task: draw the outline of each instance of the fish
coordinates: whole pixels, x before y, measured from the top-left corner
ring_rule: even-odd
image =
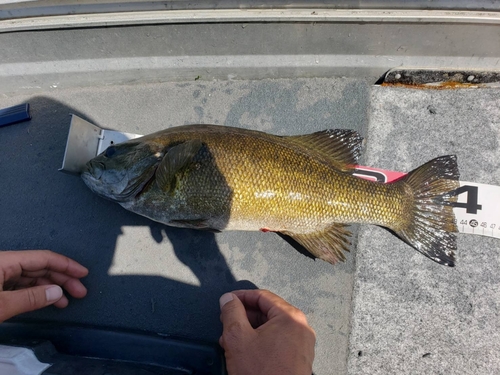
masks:
[[[388,184],[362,179],[353,175],[361,152],[363,138],[358,132],[348,129],[329,129],[308,134],[281,136],[254,130],[216,125],[186,125],[174,127],[108,147],[105,151],[88,162],[81,176],[86,185],[97,195],[120,204],[123,208],[169,226],[191,228],[216,232],[231,230],[274,232],[301,245],[315,257],[333,264],[346,259],[345,254],[350,248],[348,225],[355,223],[378,225],[386,228],[423,255],[442,265],[454,266],[455,260],[457,228],[452,205],[457,199],[455,190],[459,188],[459,174],[456,155],[440,156],[415,169],[399,180]]]

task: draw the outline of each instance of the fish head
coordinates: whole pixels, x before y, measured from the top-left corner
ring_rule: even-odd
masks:
[[[164,155],[164,146],[155,142],[141,141],[139,139],[129,141],[116,145],[111,145],[103,152],[91,160],[87,163],[81,176],[85,183],[93,192],[102,197],[117,202],[124,202],[133,200],[142,190],[151,179]]]

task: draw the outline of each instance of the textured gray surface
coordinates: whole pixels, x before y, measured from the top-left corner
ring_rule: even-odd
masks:
[[[458,234],[458,253],[457,266],[452,269],[433,263],[378,227],[363,227],[360,231],[357,250],[353,323],[350,341],[349,374],[495,374],[500,372],[500,292],[499,287],[500,241],[496,239],[462,234]],[[437,155],[457,153],[462,180],[500,185],[500,90],[452,90],[448,91],[408,90],[376,87],[372,89],[370,119],[365,159],[369,165],[407,172]]]
[[[457,24],[341,23],[237,23],[166,25],[37,31],[1,34],[0,49],[9,53],[3,53],[0,62],[0,93],[44,93],[55,88],[86,87],[104,85],[170,81],[189,81],[198,76],[203,81],[241,79],[328,77],[344,76],[369,79],[373,83],[390,69],[400,66],[413,67],[421,66],[454,69],[500,69],[500,34],[496,25]]]
[[[363,81],[342,79],[311,79],[200,83],[194,82],[65,90],[54,90],[43,96],[5,96],[0,99],[0,108],[28,101],[32,105],[32,122],[0,128],[0,171],[2,190],[0,225],[0,249],[49,248],[72,257],[89,267],[90,275],[84,280],[90,292],[84,300],[74,301],[63,312],[52,308],[25,315],[25,319],[94,324],[105,326],[132,328],[216,342],[220,334],[218,298],[225,291],[254,285],[272,290],[304,310],[318,335],[316,352],[315,375],[344,374],[346,369],[354,268],[353,255],[348,255],[348,261],[335,267],[321,261],[314,261],[299,253],[275,234],[232,232],[213,234],[165,227],[133,214],[92,194],[79,178],[57,172],[61,164],[69,123],[69,113],[74,113],[100,126],[122,131],[144,134],[167,127],[191,123],[211,123],[260,129],[277,134],[300,134],[333,127],[354,128],[365,134],[368,118],[369,86]]]

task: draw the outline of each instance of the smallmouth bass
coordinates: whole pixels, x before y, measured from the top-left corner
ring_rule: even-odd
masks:
[[[167,225],[215,231],[230,230],[256,230],[277,232],[290,237],[306,248],[311,254],[332,264],[345,259],[344,252],[349,250],[349,231],[344,227],[351,223],[374,224],[389,228],[404,241],[429,258],[443,265],[453,266],[455,261],[456,239],[454,234],[457,230],[451,204],[457,198],[452,192],[459,187],[456,157],[451,155],[438,157],[416,169],[398,181],[387,184],[364,180],[352,175],[361,149],[362,138],[356,131],[339,129],[294,136],[278,136],[257,131],[214,125],[189,125],[171,128],[109,147],[104,152],[88,162],[82,176],[85,183],[94,193],[118,203],[126,209]]]

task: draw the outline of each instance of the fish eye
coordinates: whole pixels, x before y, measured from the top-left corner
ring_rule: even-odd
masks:
[[[107,148],[105,152],[105,156],[108,158],[111,158],[116,152],[116,148],[113,146],[111,146]]]

